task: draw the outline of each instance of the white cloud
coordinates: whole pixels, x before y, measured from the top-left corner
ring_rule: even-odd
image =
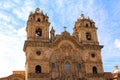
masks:
[[[0,13],[0,19],[8,22],[10,21],[10,17],[9,16],[4,14],[5,13]]]
[[[13,0],[14,2],[19,4],[21,0]]]
[[[43,5],[47,5],[49,2],[49,0],[39,0],[39,2],[37,2],[38,6],[40,1],[41,4]]]
[[[0,33],[0,46],[1,44],[0,49],[1,49],[0,56],[0,63],[2,63],[0,71],[2,73],[4,73],[0,75],[0,77],[7,76],[9,75],[7,74],[11,74],[13,70],[24,70],[25,60],[25,56],[23,51],[21,50],[23,50],[23,46],[25,38],[26,37],[22,34],[21,33],[23,32],[24,28],[19,29],[16,33],[18,34],[13,34],[6,35],[5,33],[1,32]],[[12,34],[12,31],[13,30],[8,30],[11,31]]]
[[[0,2],[0,8],[3,9],[7,9],[5,10],[13,8],[15,5],[12,1],[8,0],[4,0]]]
[[[27,26],[23,27],[17,30],[16,32],[18,36],[25,37],[26,35],[26,27]]]
[[[21,19],[23,20],[28,17],[28,14],[30,10],[31,12],[30,8],[31,10],[30,5],[32,8],[32,1],[25,0],[25,4],[23,4],[22,8],[19,9],[20,6],[17,6],[17,8],[14,8],[12,3],[9,4],[3,4],[2,9],[4,9],[5,11],[1,11],[0,12],[0,16],[1,14],[0,19],[0,46],[1,44],[0,49],[1,49],[0,54],[0,63],[2,64],[0,69],[0,73],[1,73],[3,74],[0,74],[0,78],[1,77],[7,76],[13,73],[11,72],[14,70],[24,70],[25,66],[24,67],[25,63],[25,56],[23,51],[23,47],[26,34],[25,31],[25,27],[21,27],[17,28],[19,23],[20,25],[18,26],[22,25],[20,23],[22,22],[17,23],[17,19],[19,21]],[[6,12],[6,11],[6,9],[10,9],[11,8],[17,12],[16,15],[19,16],[20,16],[19,19],[11,12],[10,13]],[[8,6],[3,6],[6,5]],[[11,4],[11,6],[9,5]],[[1,6],[0,8],[1,10]]]
[[[14,17],[10,14],[8,14],[4,12],[0,11],[0,23],[1,27],[7,27],[12,28],[13,27],[12,24],[17,25],[18,25],[18,24],[14,18],[16,17],[14,15]]]
[[[115,39],[114,45],[115,43],[116,48],[119,48],[120,50],[120,39]]]
[[[16,14],[19,19],[26,21],[28,17],[29,14],[34,7],[34,1],[28,0],[26,0],[22,3],[24,4],[20,7],[15,8],[13,9],[13,13]]]
[[[0,52],[0,63],[2,63],[0,70],[0,72],[3,74],[0,74],[0,77],[7,76],[11,74],[13,70],[24,70],[25,58],[24,52],[21,50],[23,50],[23,46],[25,38],[26,33],[25,32],[25,27],[19,28],[20,29],[15,29],[15,26],[16,24],[13,25],[8,22],[11,21],[12,23],[12,19],[13,20],[11,16],[10,15],[7,19],[7,16],[4,14],[0,14],[4,16],[0,17],[1,22],[0,23],[1,27],[0,25],[0,46],[1,44],[0,49],[1,49]],[[24,66],[21,66],[22,65]]]

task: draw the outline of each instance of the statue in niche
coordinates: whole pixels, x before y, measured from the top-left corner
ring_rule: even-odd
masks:
[[[66,43],[62,44],[60,47],[63,51],[67,52],[71,50],[72,50],[72,46],[70,44]]]
[[[51,60],[53,62],[57,61],[56,60],[56,55],[52,55]]]
[[[69,56],[69,54],[70,53],[66,52],[66,56]]]

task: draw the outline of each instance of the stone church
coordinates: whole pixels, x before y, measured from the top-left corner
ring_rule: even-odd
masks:
[[[60,34],[56,35],[53,26],[50,31],[49,28],[50,26],[49,17],[45,14],[38,8],[33,12],[31,12],[28,18],[27,24],[26,26],[27,38],[25,41],[23,50],[24,50],[26,57],[25,67],[25,71],[13,71],[13,74],[7,77],[1,78],[0,79],[1,80],[120,80],[120,75],[116,74],[109,72],[104,72],[103,70],[103,66],[101,56],[101,50],[103,47],[103,45],[100,45],[98,39],[97,33],[97,29],[95,25],[95,22],[89,18],[86,18],[82,13],[79,19],[75,22],[73,29],[73,33],[71,34],[65,30]],[[117,73],[120,73],[118,69]],[[116,76],[117,75],[117,77],[113,77]]]

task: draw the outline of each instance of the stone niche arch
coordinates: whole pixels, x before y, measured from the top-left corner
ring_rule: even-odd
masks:
[[[55,54],[52,54],[50,58],[50,62],[52,63],[55,63],[57,58]]]
[[[49,64],[51,72],[52,71],[56,69],[56,66],[57,58],[55,54],[52,54],[50,58],[50,63]]]
[[[73,49],[75,49],[75,47],[74,43],[68,40],[64,40],[62,41],[58,44],[58,48],[65,47],[71,48],[70,47]]]
[[[61,51],[61,56],[65,58],[65,57],[69,57],[72,56],[73,58],[72,53],[74,53],[74,51],[75,47],[73,43],[67,40],[63,40],[65,41],[60,42],[58,46],[58,47]]]
[[[71,60],[75,60],[77,62],[81,63],[82,61],[80,53],[81,53],[80,50],[80,49],[83,50],[80,48],[78,49],[74,43],[74,42],[67,40],[64,40],[60,41],[56,47],[55,46],[51,53],[49,58],[50,62],[51,63],[55,63],[57,61],[66,59]]]
[[[82,47],[80,47],[78,48],[74,42],[70,40],[63,40],[59,42],[55,48],[54,46],[54,51],[53,49],[50,56],[50,60],[52,56],[55,55],[56,55],[57,60],[58,59],[62,59],[66,57],[67,56],[71,57],[72,59],[76,59],[78,62],[78,55],[80,55],[80,48],[82,51]]]

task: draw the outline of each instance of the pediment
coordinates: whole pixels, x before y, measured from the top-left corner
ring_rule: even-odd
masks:
[[[75,48],[82,48],[82,45],[72,36],[68,35],[66,36],[60,35],[58,38],[57,36],[53,43],[53,47],[54,47],[58,46],[59,48],[60,44],[64,43],[68,43],[72,45],[74,49]]]

